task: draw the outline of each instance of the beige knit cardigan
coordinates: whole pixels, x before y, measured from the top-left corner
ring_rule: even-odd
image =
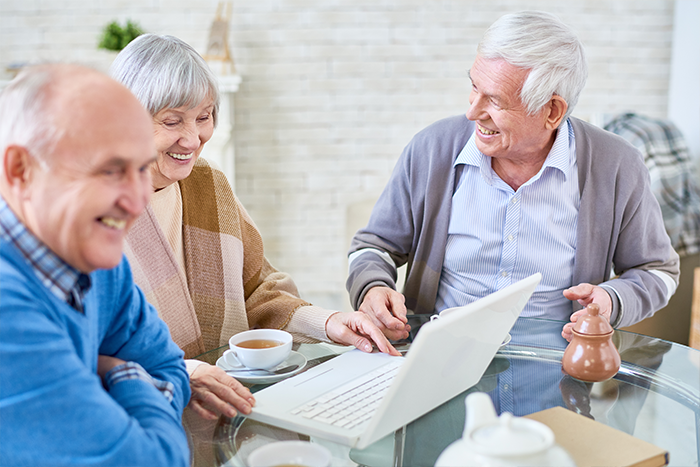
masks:
[[[134,224],[126,238],[125,251],[131,265],[135,281],[169,327],[174,340],[185,352],[185,358],[192,358],[202,353],[227,344],[231,335],[252,328],[284,328],[297,308],[311,305],[299,298],[297,289],[290,276],[275,269],[264,257],[262,237],[248,214],[234,195],[225,175],[200,158],[196,163],[190,176],[179,182],[183,207],[183,239],[185,258],[185,272],[181,269],[150,205]]]

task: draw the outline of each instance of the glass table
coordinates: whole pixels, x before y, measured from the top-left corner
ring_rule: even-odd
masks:
[[[465,417],[464,398],[471,392],[480,391],[489,394],[498,413],[507,412],[522,416],[556,406],[564,407],[669,451],[671,466],[697,466],[700,455],[700,351],[667,341],[617,330],[613,338],[622,358],[622,367],[613,379],[600,383],[583,383],[568,376],[561,370],[561,358],[568,343],[559,335],[564,322],[520,317],[511,331],[512,340],[500,349],[481,379],[476,385],[403,428],[363,450],[350,449],[321,439],[311,439],[331,449],[334,466],[399,466],[432,465],[447,446],[462,436]],[[203,422],[186,408],[183,419],[193,453],[192,463],[196,466],[244,466],[248,454],[260,445],[277,440],[310,440],[306,436],[250,420],[242,416],[232,418],[222,417],[216,422]],[[344,347],[322,344],[295,344],[295,349],[306,356],[309,368],[342,352]],[[196,357],[214,365],[226,347]],[[410,321],[414,335],[427,316],[411,316]],[[396,344],[397,349],[404,351],[410,347],[410,338]],[[265,386],[250,386],[253,392]]]

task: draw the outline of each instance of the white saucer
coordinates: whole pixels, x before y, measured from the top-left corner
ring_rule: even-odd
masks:
[[[221,356],[216,362],[216,366],[224,370],[231,376],[243,383],[252,384],[270,384],[287,378],[301,371],[305,368],[307,361],[305,356],[295,351],[291,351],[289,357],[283,362],[270,370],[273,371],[278,368],[282,368],[291,365],[299,365],[299,367],[292,371],[279,375],[258,375],[246,374],[244,369],[238,375],[237,369],[231,368],[224,360]]]

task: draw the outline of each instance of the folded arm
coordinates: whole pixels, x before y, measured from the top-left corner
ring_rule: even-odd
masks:
[[[129,379],[118,382],[106,390],[95,370],[84,363],[76,352],[76,345],[65,333],[44,315],[35,313],[23,307],[13,309],[22,316],[14,319],[8,317],[3,306],[3,325],[0,331],[0,359],[3,369],[0,402],[3,422],[0,426],[0,464],[52,465],[99,464],[128,465],[189,465],[187,442],[180,420],[180,414],[153,384],[139,379]]]

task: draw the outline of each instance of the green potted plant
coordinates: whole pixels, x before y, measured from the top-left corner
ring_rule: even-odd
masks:
[[[130,42],[135,38],[144,33],[144,32],[137,23],[127,20],[126,25],[123,27],[114,21],[105,26],[103,30],[101,39],[98,45],[98,48],[115,51],[121,51]]]

